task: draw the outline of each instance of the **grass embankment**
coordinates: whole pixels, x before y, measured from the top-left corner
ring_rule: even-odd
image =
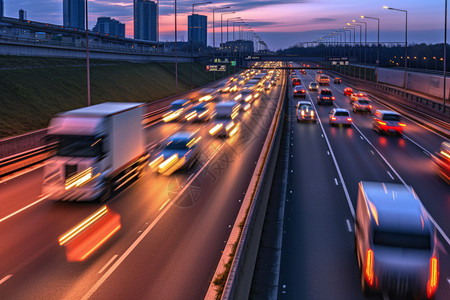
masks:
[[[51,118],[59,112],[87,106],[86,67],[82,66],[83,60],[36,58],[4,57],[0,57],[0,138],[16,135],[47,127]],[[121,102],[150,102],[175,94],[175,68],[174,63],[147,63],[143,64],[119,63],[104,61],[94,61],[94,66],[91,66],[91,104],[96,104],[108,101]],[[191,67],[189,63],[178,63],[178,92],[189,90],[190,86],[190,73]],[[204,65],[195,64],[193,69],[194,87],[203,85],[213,80],[213,73],[206,72]],[[216,73],[218,79],[223,74]],[[18,68],[14,69],[1,69],[2,68]]]

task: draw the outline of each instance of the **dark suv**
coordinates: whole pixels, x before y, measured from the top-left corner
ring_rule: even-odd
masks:
[[[332,94],[331,90],[327,88],[326,88],[319,90],[319,94],[317,97],[317,104],[320,105],[324,104],[328,104],[332,105],[335,98]]]

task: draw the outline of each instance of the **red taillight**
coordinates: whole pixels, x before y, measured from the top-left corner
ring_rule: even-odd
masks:
[[[372,109],[372,105],[369,105],[369,109]]]
[[[352,120],[353,119],[349,117],[348,119],[347,117],[347,121],[351,122]]]
[[[368,249],[366,253],[366,261],[365,274],[365,278],[367,282],[370,286],[373,286],[374,280],[373,264],[374,258],[374,254],[372,250],[370,249]]]
[[[336,121],[336,117],[332,116],[331,119],[334,121]]]
[[[380,125],[386,125],[387,123],[383,121],[379,120],[377,120]]]
[[[399,122],[399,126],[406,127],[406,124]]]
[[[438,266],[438,262],[437,258],[433,256],[430,260],[430,275],[429,279],[427,283],[427,297],[430,298],[434,295],[438,286],[439,273]]]
[[[331,98],[334,102],[335,98],[333,95]]]
[[[303,93],[305,93],[305,90],[303,89],[300,91]]]

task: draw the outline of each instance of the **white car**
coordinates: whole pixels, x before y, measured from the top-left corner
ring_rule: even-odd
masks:
[[[329,116],[329,123],[332,127],[333,126],[337,124],[341,124],[350,127],[352,123],[352,119],[348,110],[346,109],[339,108],[335,108],[330,111]]]

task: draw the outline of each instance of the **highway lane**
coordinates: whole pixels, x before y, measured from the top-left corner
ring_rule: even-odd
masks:
[[[349,128],[328,126],[328,113],[332,107],[316,105],[316,92],[308,94],[314,104],[323,126],[323,131],[318,124],[295,124],[295,111],[291,120],[293,128],[290,167],[288,192],[292,191],[286,204],[280,280],[279,281],[279,297],[290,299],[309,298],[364,299],[360,287],[359,271],[353,248],[353,230],[352,208],[356,203],[357,182],[361,180],[370,180],[401,183],[405,181],[413,187],[446,236],[450,231],[448,219],[449,187],[433,173],[429,156],[418,146],[407,138],[378,136],[371,128],[371,115],[352,114],[355,126]],[[440,286],[435,299],[447,299],[450,294],[450,289],[447,281],[450,277],[450,261],[448,255],[449,246],[441,235],[440,254]],[[407,120],[406,136],[410,135],[421,143],[428,141],[425,147],[433,147],[441,142],[440,137]],[[336,98],[335,106],[350,109],[349,100],[342,94],[344,86],[336,86],[332,83],[330,86]],[[333,153],[350,197],[346,198],[341,179],[336,172],[337,168],[331,162]],[[306,76],[299,76],[306,87],[313,80],[314,72],[308,70]],[[380,105],[375,102],[375,109],[382,109]]]
[[[0,253],[5,259],[0,262],[0,294],[7,295],[9,299],[81,299],[108,272],[121,260],[125,259],[92,296],[96,299],[114,298],[119,294],[134,298],[149,298],[179,299],[186,296],[191,299],[201,298],[205,293],[218,262],[225,241],[243,198],[275,107],[280,86],[262,98],[256,107],[245,115],[245,119],[239,134],[227,141],[207,137],[208,124],[183,124],[183,130],[199,129],[205,140],[200,159],[191,172],[181,172],[168,178],[149,173],[107,203],[110,209],[121,216],[122,229],[87,261],[80,263],[69,263],[65,261],[64,250],[56,244],[59,235],[100,206],[94,203],[65,203],[44,201],[13,217],[0,223],[0,244],[9,246],[0,248]],[[160,123],[161,128],[153,125],[147,129],[162,137],[179,125]],[[191,183],[180,198],[175,197],[194,174],[200,174]],[[142,241],[129,256],[124,256],[136,240],[142,237]],[[40,185],[40,174],[31,172],[37,176],[33,180]],[[149,229],[148,235],[142,235]]]

